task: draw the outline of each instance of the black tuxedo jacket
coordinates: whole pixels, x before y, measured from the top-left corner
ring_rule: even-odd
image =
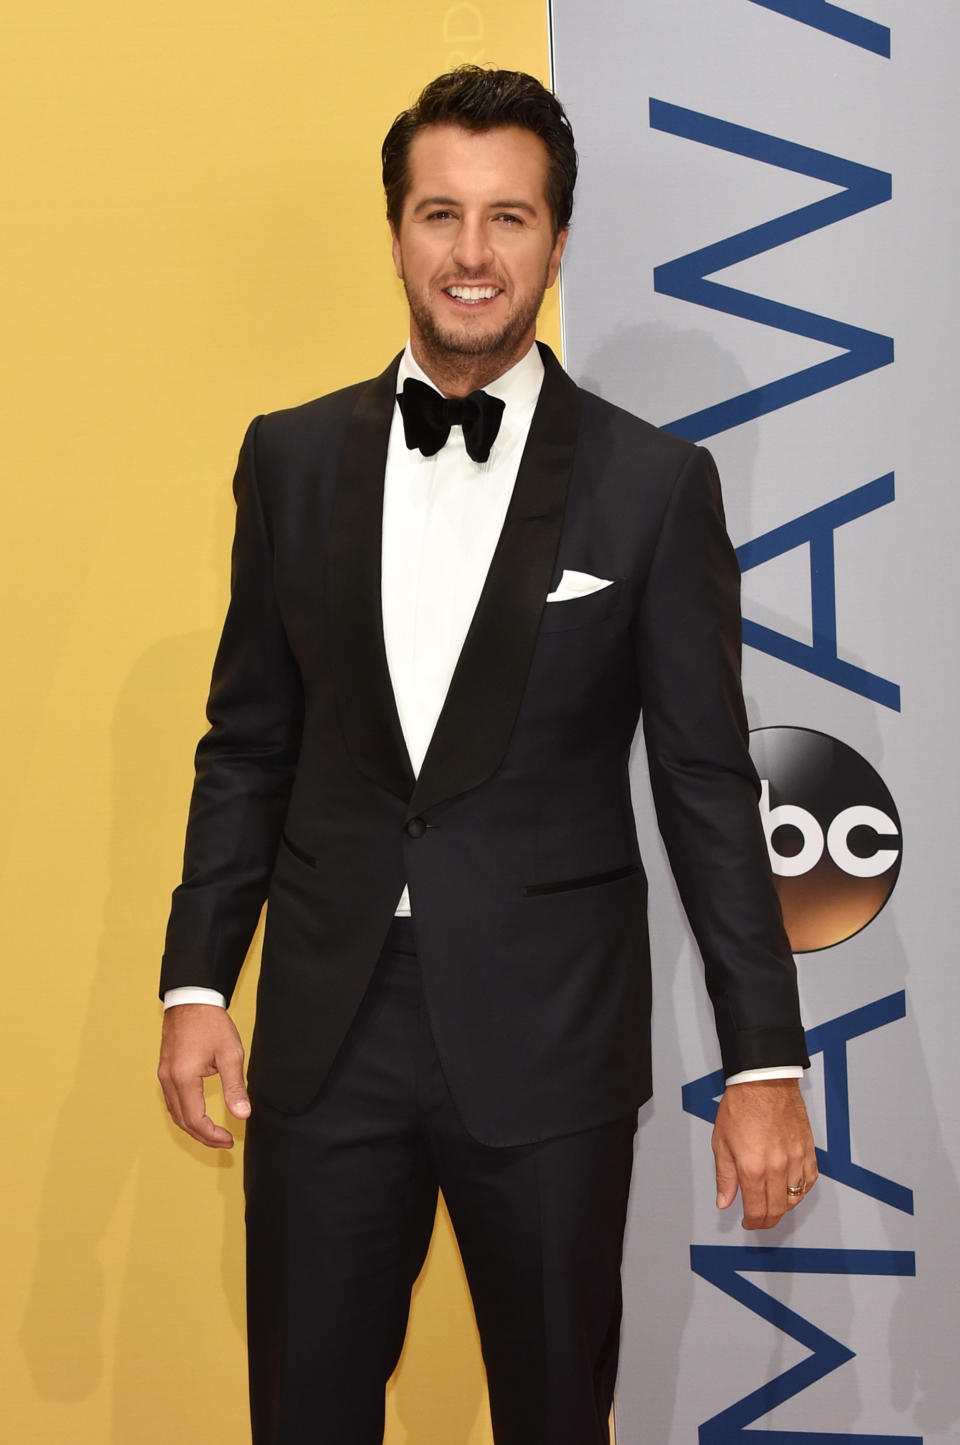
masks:
[[[254,1096],[294,1113],[313,1101],[364,993],[405,882],[409,887],[427,1005],[447,1080],[469,1131],[486,1144],[514,1144],[574,1131],[632,1112],[650,1093],[650,981],[645,894],[628,779],[628,758],[641,711],[659,824],[704,961],[725,1070],[806,1061],[793,962],[768,868],[739,681],[738,565],[724,529],[718,481],[710,455],[578,389],[543,346],[545,378],[503,531],[423,767],[415,779],[405,748],[386,664],[380,598],[382,488],[398,361],[374,380],[257,420],[246,434],[236,476],[237,520],[230,605],[214,670],[188,825],[184,878],[174,895],[160,989],[200,983],[230,996],[265,898],[269,901],[249,1079]],[[615,580],[611,586],[577,599],[544,604],[565,567]]]

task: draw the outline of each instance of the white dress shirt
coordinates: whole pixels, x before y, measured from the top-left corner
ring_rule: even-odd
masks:
[[[401,726],[414,773],[419,772],[447,694],[502,529],[543,378],[543,364],[534,345],[518,363],[484,390],[506,403],[501,425],[487,463],[475,463],[466,452],[461,426],[454,426],[444,447],[431,458],[407,447],[399,407],[395,409],[387,456],[383,504],[382,607],[386,655]],[[414,360],[408,346],[399,365],[398,391],[408,376],[433,385]],[[410,914],[409,896],[406,888],[396,912]]]
[[[446,444],[431,458],[407,447],[400,408],[395,405],[388,446],[383,502],[381,599],[386,657],[404,739],[414,772],[419,773],[449,688],[500,535],[545,372],[535,344],[518,363],[483,389],[506,403],[500,428],[487,462],[477,464],[467,455],[461,426],[453,426]],[[191,1002],[227,1005],[219,991],[183,986],[166,991],[164,1008]],[[728,1083],[768,1078],[801,1077],[801,1067],[750,1070],[727,1079]],[[408,376],[434,386],[414,359],[408,344],[401,359],[397,381],[398,392]],[[409,892],[405,887],[397,909],[398,915],[410,915]]]

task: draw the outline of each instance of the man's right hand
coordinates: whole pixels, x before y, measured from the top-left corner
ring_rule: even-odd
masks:
[[[237,1119],[249,1118],[251,1108],[244,1081],[244,1049],[236,1027],[226,1010],[213,1004],[178,1004],[165,1010],[158,1075],[167,1107],[175,1123],[199,1142],[211,1148],[231,1148],[234,1141],[230,1132],[210,1119],[206,1112],[203,1079],[218,1073],[227,1110]]]

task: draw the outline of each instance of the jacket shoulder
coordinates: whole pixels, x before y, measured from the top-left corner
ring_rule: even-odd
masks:
[[[618,453],[622,450],[643,463],[645,467],[663,471],[667,475],[674,476],[681,471],[695,453],[704,449],[655,425],[588,390],[578,387],[581,406],[581,433],[587,444],[613,446]]]
[[[268,466],[273,462],[314,448],[321,439],[328,442],[344,432],[350,417],[367,382],[358,382],[300,404],[266,413],[259,417],[256,426],[256,443],[259,462]]]

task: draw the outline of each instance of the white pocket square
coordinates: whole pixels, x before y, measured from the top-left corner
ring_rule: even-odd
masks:
[[[548,594],[546,602],[554,602],[567,600],[585,596],[612,585],[612,579],[602,579],[579,571],[567,569],[563,571],[559,584],[556,590]]]

